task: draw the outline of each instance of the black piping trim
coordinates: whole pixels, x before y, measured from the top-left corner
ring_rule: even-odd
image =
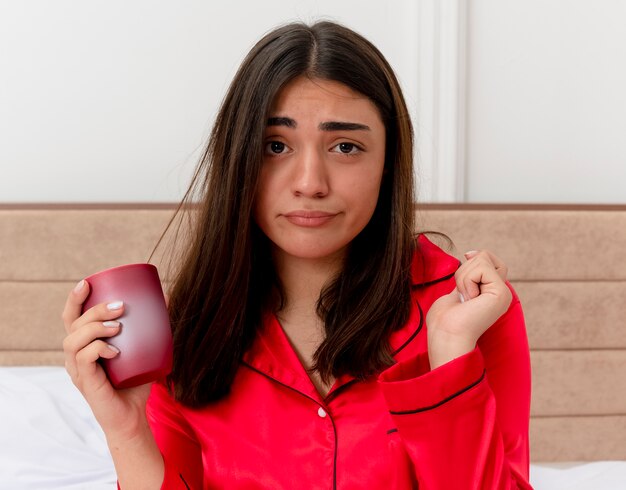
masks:
[[[390,434],[398,432],[398,429],[396,428],[392,428],[394,429],[391,429],[387,431],[387,435],[391,435]]]
[[[418,327],[414,333],[397,349],[390,355],[395,356],[402,350],[418,335],[422,328],[424,323],[424,314],[419,301],[416,300],[416,304],[418,308],[420,314],[420,318]],[[456,271],[443,277],[436,280],[418,284],[413,284],[412,287],[414,289],[424,287],[444,281],[454,277]],[[461,262],[458,263],[460,268]]]
[[[183,473],[179,473],[179,476],[182,481],[184,484],[187,490],[191,490],[189,486],[185,480],[182,474]]]
[[[241,361],[243,365],[272,381],[312,401],[325,410],[333,426],[335,445],[334,443],[333,472],[333,490],[336,490],[337,456],[338,443],[337,438],[337,432],[334,420],[328,409],[313,398],[290,386],[274,378],[252,366],[245,361]]]
[[[325,407],[312,397],[284,383],[256,368],[244,361],[241,361],[243,365],[267,378],[292,391],[293,391],[310,400],[321,407],[326,411],[326,407]]]
[[[456,271],[449,274],[447,275],[438,279],[426,282],[412,284],[412,288],[420,288],[432,285],[452,278],[455,275]],[[458,262],[457,270],[459,266],[460,268],[461,262]]]
[[[409,344],[419,333],[423,327],[424,321],[424,313],[418,301],[416,299],[416,305],[419,311],[420,317],[419,323],[417,328],[403,344],[390,354],[394,357]],[[358,379],[353,379],[342,386],[327,396],[324,401],[328,403],[338,395],[342,391],[346,388],[359,381]],[[422,287],[453,278],[455,273],[449,275],[433,281],[411,286],[414,288]]]
[[[417,328],[405,342],[390,355],[395,356],[403,349],[418,335],[422,328],[424,323],[424,316],[423,311],[418,301],[416,299],[416,303],[420,316],[419,324]]]
[[[345,384],[339,387],[335,390],[328,394],[324,400],[327,404],[335,398],[338,394],[339,393],[343,391],[348,387],[360,381],[360,379],[356,378],[355,378],[345,383]]]
[[[484,369],[480,377],[474,382],[448,397],[433,405],[412,410],[402,411],[389,411],[393,415],[408,415],[426,411],[437,408],[442,405],[473,388],[480,383],[484,379],[486,374],[486,370]]]

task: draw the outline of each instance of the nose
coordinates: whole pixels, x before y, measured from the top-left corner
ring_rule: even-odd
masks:
[[[316,198],[325,197],[329,191],[329,177],[324,159],[318,149],[308,149],[300,154],[294,163],[294,170],[292,176],[292,192],[297,196]]]

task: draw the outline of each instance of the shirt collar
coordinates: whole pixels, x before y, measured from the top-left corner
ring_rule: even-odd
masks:
[[[277,382],[298,391],[322,404],[323,400],[315,388],[277,319],[273,313],[265,313],[261,327],[251,348],[243,356],[244,365]],[[459,265],[459,261],[446,253],[421,234],[417,240],[417,244],[411,269],[412,282],[414,291],[433,283],[447,279],[454,274]],[[416,293],[411,296],[413,302],[409,319],[403,327],[392,333],[389,340],[391,349],[394,356],[415,339],[422,328],[425,320],[425,315],[416,299]],[[351,381],[354,377],[344,374],[337,379],[328,396],[341,386]]]
[[[321,403],[321,398],[286,335],[275,314],[269,312],[264,315],[261,329],[257,334],[252,346],[243,356],[243,363],[250,368],[271,379],[285,386],[293,389]]]
[[[445,252],[439,247],[432,242],[424,235],[420,234],[416,241],[416,248],[411,267],[412,284],[415,287],[423,286],[446,279],[455,274],[460,264],[459,260]]]

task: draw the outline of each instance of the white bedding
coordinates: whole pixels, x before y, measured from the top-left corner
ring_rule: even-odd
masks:
[[[0,490],[45,490],[49,489],[88,490],[115,489],[115,472],[106,447],[104,436],[83,399],[71,383],[63,368],[57,367],[1,367],[0,372]],[[583,464],[551,465],[535,464],[531,465],[531,481],[536,490],[626,490],[626,461],[607,461]]]
[[[116,489],[116,478],[112,462],[108,453],[103,433],[95,421],[87,404],[72,384],[64,369],[57,367],[0,367],[0,488],[9,490],[83,489],[87,490]]]

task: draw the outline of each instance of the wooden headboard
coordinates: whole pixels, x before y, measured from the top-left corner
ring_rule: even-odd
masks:
[[[420,229],[444,231],[454,242],[457,257],[467,250],[488,248],[504,259],[510,268],[510,278],[520,296],[526,315],[533,371],[533,390],[531,432],[532,461],[576,461],[626,459],[626,264],[626,206],[520,206],[432,205],[420,207],[417,213]],[[99,270],[126,263],[146,261],[173,211],[173,205],[5,205],[0,207],[0,365],[63,365],[61,346],[64,333],[60,315],[67,293],[79,279]]]

